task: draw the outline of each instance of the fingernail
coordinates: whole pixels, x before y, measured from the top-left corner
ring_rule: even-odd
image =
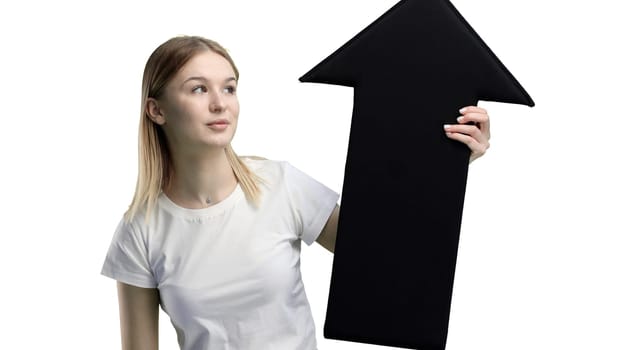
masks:
[[[451,127],[450,126],[449,124],[445,124],[444,127],[445,130],[447,130]]]
[[[461,121],[465,118],[462,116],[458,117],[457,118],[458,122],[463,122]]]
[[[462,115],[466,109],[466,107],[461,108],[459,111]]]

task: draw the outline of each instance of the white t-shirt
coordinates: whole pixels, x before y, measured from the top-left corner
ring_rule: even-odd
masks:
[[[106,257],[101,273],[116,280],[139,287],[159,289],[162,309],[168,314],[177,333],[181,350],[317,350],[315,326],[300,274],[300,259],[301,239],[308,245],[312,244],[320,233],[337,202],[339,194],[310,177],[285,161],[242,159],[251,169],[268,182],[268,188],[261,183],[262,199],[259,208],[255,209],[247,202],[239,184],[227,198],[205,209],[189,209],[178,206],[161,191],[156,209],[148,227],[143,224],[144,212],[140,212],[128,225],[121,219],[117,227]]]

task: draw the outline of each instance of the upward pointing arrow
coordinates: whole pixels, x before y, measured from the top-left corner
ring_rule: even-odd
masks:
[[[445,349],[455,268],[470,151],[466,146],[445,136],[442,124],[455,123],[459,108],[485,100],[534,106],[534,101],[448,0],[402,0],[361,32],[303,76],[299,81],[354,86],[354,104],[344,178],[341,207],[324,332],[326,338],[418,349]]]

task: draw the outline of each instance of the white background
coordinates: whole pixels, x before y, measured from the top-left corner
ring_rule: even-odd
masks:
[[[286,160],[341,193],[352,106],[352,90],[344,87],[299,83],[297,79],[397,2],[393,0],[225,1],[132,2],[6,1],[0,5],[0,136],[2,216],[0,265],[2,299],[0,349],[118,349],[120,342],[115,282],[98,274],[113,231],[133,195],[137,171],[137,136],[141,74],[148,55],[162,42],[177,34],[201,35],[219,41],[230,51],[241,72],[239,93],[242,109],[233,148],[239,153]],[[619,12],[613,2],[453,0],[455,6],[532,96],[536,108],[481,101],[492,117],[491,149],[470,167],[453,298],[447,349],[622,349],[622,247],[621,123],[622,63]],[[333,255],[316,244],[303,247],[302,264],[304,280],[316,323],[320,350],[381,349],[373,345],[323,339],[322,333]],[[161,312],[161,349],[177,349],[173,327]],[[404,150],[416,162],[420,149]],[[370,205],[383,205],[383,198],[370,198]],[[425,118],[414,110],[411,118]]]

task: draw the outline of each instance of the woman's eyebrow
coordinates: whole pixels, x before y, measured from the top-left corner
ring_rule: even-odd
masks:
[[[200,76],[194,76],[187,78],[182,84],[182,85],[192,80],[197,80],[205,82],[209,82],[210,80],[204,77]],[[234,77],[229,77],[224,80],[225,83],[231,81],[236,81],[236,78]]]

